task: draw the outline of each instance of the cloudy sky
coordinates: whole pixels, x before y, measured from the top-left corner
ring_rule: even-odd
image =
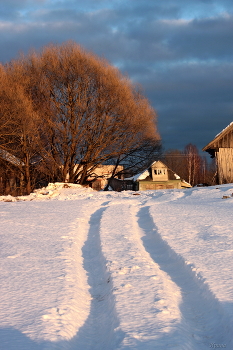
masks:
[[[50,43],[61,43],[71,39],[101,56],[105,57],[133,80],[141,84],[144,92],[158,113],[158,126],[165,149],[183,149],[186,144],[193,143],[200,149],[233,120],[233,0],[227,0],[65,0],[0,0],[0,61],[3,63],[17,57],[20,51],[27,53],[30,48],[38,49]]]

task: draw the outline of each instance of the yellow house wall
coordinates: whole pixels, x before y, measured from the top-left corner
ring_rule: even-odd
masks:
[[[168,181],[139,181],[139,190],[143,191],[146,190],[151,190],[170,189],[181,189],[181,181],[179,180],[172,180]]]

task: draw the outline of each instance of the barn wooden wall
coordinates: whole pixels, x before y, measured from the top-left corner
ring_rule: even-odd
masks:
[[[218,152],[216,153],[217,159],[218,172],[219,178],[219,182],[220,184],[229,183],[233,182],[233,148],[219,148]]]

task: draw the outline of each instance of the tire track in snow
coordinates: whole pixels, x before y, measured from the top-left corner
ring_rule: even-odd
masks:
[[[189,344],[185,345],[180,344],[180,349],[206,349],[211,343],[220,344],[225,344],[229,347],[231,343],[232,330],[228,327],[229,322],[228,318],[220,304],[214,296],[207,285],[200,276],[196,275],[192,270],[190,266],[186,265],[184,259],[173,250],[162,238],[158,232],[149,211],[149,205],[140,209],[138,213],[138,223],[144,234],[142,239],[145,250],[149,253],[151,257],[181,290],[182,297],[182,301],[180,305],[180,309],[182,316],[182,321],[180,325],[182,329],[182,333],[185,331],[190,340]]]
[[[82,249],[82,253],[84,261],[84,268],[88,275],[88,283],[90,287],[89,291],[92,298],[89,316],[83,326],[79,330],[78,334],[76,335],[74,344],[76,349],[95,350],[114,350],[122,338],[122,331],[117,332],[113,329],[117,328],[119,323],[117,317],[115,309],[115,302],[112,290],[113,288],[110,274],[108,272],[106,266],[106,261],[102,253],[100,235],[100,221],[104,211],[106,210],[106,207],[102,207],[92,214],[89,221],[89,228],[88,237]],[[101,205],[105,205],[108,203],[104,203]]]
[[[117,349],[121,350],[132,349],[160,350],[170,348],[180,350],[177,340],[176,326],[180,321],[180,312],[178,306],[180,299],[180,294],[179,289],[159,267],[146,251],[141,240],[141,231],[137,223],[138,201],[130,199],[127,203],[113,201],[104,213],[101,222],[101,233],[102,249],[107,260],[109,269],[113,278],[114,293],[116,300],[116,308],[120,323],[119,327],[125,334],[124,338]],[[169,295],[166,289],[173,291],[173,296]]]

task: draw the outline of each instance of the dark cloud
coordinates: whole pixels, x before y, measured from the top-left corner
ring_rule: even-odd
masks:
[[[158,2],[151,0],[118,0],[111,1],[103,0],[87,0],[83,2],[75,0],[26,0],[22,1],[14,0],[0,1],[0,61],[5,62],[17,56],[20,51],[26,52],[31,48],[39,49],[49,43],[60,43],[72,39],[101,56],[107,57],[111,63],[116,65],[134,81],[140,83],[153,106],[157,109],[159,116],[159,129],[166,148],[183,148],[187,143],[191,142],[202,148],[219,132],[232,121],[233,109],[233,83],[232,79],[233,67],[232,61],[233,55],[233,0],[176,0],[169,0]]]
[[[199,64],[182,64],[165,69],[161,69],[161,72],[155,71],[151,76],[148,72],[144,72],[141,76],[137,76],[139,82],[140,80],[147,95],[150,99],[157,110],[159,115],[159,125],[164,142],[165,148],[182,148],[190,142],[196,144],[200,149],[212,139],[224,126],[229,124],[232,120],[233,110],[233,102],[232,98],[233,86],[231,78],[233,71],[233,64],[218,65]]]
[[[233,54],[233,16],[228,15],[222,17],[198,20],[194,20],[177,28],[172,27],[170,32],[174,33],[170,35],[168,40],[169,46],[180,58],[184,57],[188,58],[207,59],[221,59],[231,58]]]

